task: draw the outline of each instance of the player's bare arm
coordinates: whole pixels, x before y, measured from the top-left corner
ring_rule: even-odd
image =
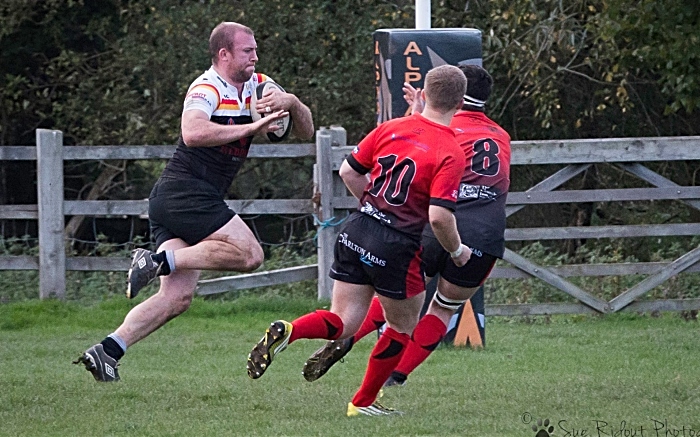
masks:
[[[292,132],[298,139],[310,139],[314,133],[314,128],[312,116],[310,109],[299,100],[294,94],[287,93],[274,89],[257,101],[256,109],[262,113],[268,106],[272,112],[282,110],[289,112],[293,121]]]
[[[223,145],[242,138],[273,131],[278,129],[273,122],[288,115],[288,112],[281,110],[276,111],[256,122],[248,124],[238,125],[224,125],[215,123],[211,121],[205,112],[198,110],[190,110],[183,113],[181,124],[182,133],[185,144],[189,147],[213,147]]]
[[[465,265],[468,261],[471,255],[471,251],[467,246],[462,244],[458,232],[454,215],[449,209],[435,205],[430,205],[429,210],[429,221],[435,235],[440,243],[451,255],[454,263],[459,267]]]
[[[348,164],[347,160],[344,160],[339,170],[339,175],[354,197],[360,199],[366,186],[369,182],[369,175],[365,174],[361,174],[356,171]]]

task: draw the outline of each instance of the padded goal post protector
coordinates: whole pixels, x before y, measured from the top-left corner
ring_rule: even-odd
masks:
[[[426,73],[434,67],[446,64],[454,65],[473,64],[482,66],[482,34],[480,30],[468,28],[438,28],[425,30],[407,29],[379,29],[373,32],[375,81],[377,104],[377,124],[407,114],[408,106],[403,97],[403,83],[407,82],[417,88],[423,88],[423,81]]]
[[[484,288],[481,286],[470,299],[460,306],[458,310],[452,317],[447,327],[447,332],[443,340],[444,343],[452,344],[458,347],[464,347],[468,346],[474,349],[485,347],[485,322]],[[436,290],[437,276],[427,284],[426,291],[426,298],[421,313],[421,317],[425,314]]]

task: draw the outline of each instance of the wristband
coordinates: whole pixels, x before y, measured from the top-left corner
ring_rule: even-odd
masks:
[[[457,250],[450,252],[450,255],[452,259],[457,258],[462,254],[464,246],[461,243]]]

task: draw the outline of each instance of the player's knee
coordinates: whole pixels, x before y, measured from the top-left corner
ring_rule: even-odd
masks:
[[[175,317],[185,312],[190,306],[193,299],[194,291],[194,286],[191,291],[184,291],[181,289],[176,292],[171,287],[167,292],[162,289],[159,292],[161,300],[164,304],[165,310],[170,318]]]
[[[467,299],[457,299],[449,298],[442,293],[439,288],[437,288],[432,300],[431,305],[435,303],[435,306],[451,312],[453,313],[456,312]]]
[[[176,316],[181,314],[188,310],[190,306],[193,299],[193,292],[188,294],[184,294],[176,296],[175,298],[171,300],[171,305],[172,315]]]
[[[264,254],[262,249],[260,245],[255,242],[248,247],[244,258],[242,267],[242,271],[247,272],[254,271],[263,264],[264,258]]]
[[[399,317],[394,316],[394,317],[387,315],[386,320],[387,325],[392,327],[396,331],[401,333],[405,333],[410,335],[413,331],[419,320],[419,315],[414,316],[403,315]]]

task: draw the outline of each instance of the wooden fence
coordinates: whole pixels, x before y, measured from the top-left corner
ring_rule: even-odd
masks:
[[[524,192],[511,192],[508,197],[507,215],[535,205],[568,203],[675,200],[684,202],[691,208],[700,209],[700,186],[679,186],[646,167],[644,163],[663,161],[700,161],[700,137],[673,137],[519,142],[513,142],[512,166],[555,164],[560,169]],[[37,160],[38,205],[0,205],[0,219],[37,219],[39,231],[39,256],[0,257],[0,270],[39,269],[40,298],[65,296],[65,270],[100,271],[128,271],[129,260],[102,257],[65,257],[64,216],[69,215],[107,216],[147,215],[147,201],[65,201],[63,195],[63,161],[68,160],[165,159],[172,155],[175,146],[63,146],[61,131],[37,130],[37,146],[0,146],[0,160]],[[353,148],[347,144],[345,130],[339,126],[317,131],[315,144],[252,145],[250,158],[287,158],[316,156],[313,197],[307,200],[289,199],[228,201],[235,210],[242,214],[315,214],[318,219],[318,264],[200,281],[197,293],[208,294],[313,279],[318,279],[318,298],[330,298],[332,283],[327,275],[332,259],[332,250],[340,220],[357,207],[357,200],[348,194],[337,173],[343,159]],[[507,249],[503,259],[511,266],[494,268],[490,278],[537,278],[576,298],[578,303],[552,304],[491,305],[486,307],[486,315],[550,314],[559,313],[608,313],[623,310],[642,311],[665,310],[675,311],[700,309],[700,299],[637,300],[649,291],[677,274],[700,271],[700,248],[696,248],[671,262],[541,266]],[[506,229],[506,241],[516,241],[683,236],[700,235],[700,223],[659,224],[571,227],[535,227]],[[578,190],[555,190],[593,165],[602,163],[613,165],[652,186],[645,188]],[[569,282],[568,277],[634,275],[646,276],[637,284],[608,302]]]

